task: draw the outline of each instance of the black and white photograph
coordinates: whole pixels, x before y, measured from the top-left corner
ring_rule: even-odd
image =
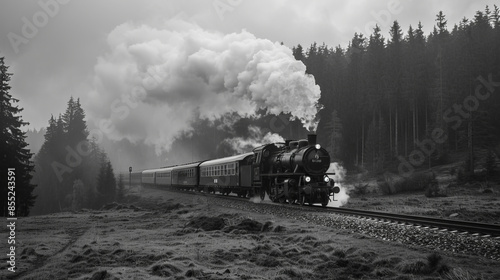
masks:
[[[455,280],[500,279],[500,3],[495,0],[287,0],[104,0],[0,0],[0,279],[63,279],[96,280],[141,279],[321,280],[332,279]]]

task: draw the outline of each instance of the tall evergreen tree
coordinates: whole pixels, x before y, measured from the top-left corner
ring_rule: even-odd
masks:
[[[390,32],[391,37],[387,45],[387,60],[385,72],[388,73],[384,77],[389,113],[390,128],[389,137],[390,148],[393,149],[393,145],[396,157],[399,153],[399,143],[400,135],[399,130],[401,117],[400,112],[406,112],[407,110],[405,105],[402,101],[403,96],[402,86],[403,80],[402,71],[403,67],[402,63],[403,41],[402,31],[398,22],[396,20],[391,27]],[[394,138],[392,137],[393,126],[394,128]]]
[[[19,100],[12,97],[9,92],[11,88],[9,84],[12,74],[8,72],[8,66],[5,66],[4,57],[0,57],[0,158],[0,172],[2,172],[0,181],[1,185],[0,190],[1,204],[2,206],[0,211],[2,216],[28,216],[35,199],[33,192],[35,185],[31,183],[32,174],[34,166],[31,160],[32,155],[27,147],[26,139],[26,133],[21,130],[21,127],[29,123],[23,121],[20,115],[23,109],[15,105]],[[11,192],[16,194],[14,195],[8,194]],[[13,174],[8,172],[13,170]]]
[[[84,111],[81,107],[80,101],[70,98],[66,112],[55,119],[52,115],[45,136],[45,141],[35,159],[37,173],[33,180],[39,185],[37,189],[38,198],[34,209],[39,214],[82,208],[99,208],[102,204],[98,199],[97,180],[99,172],[101,159],[106,156],[94,140],[87,140],[88,135]],[[112,184],[117,184],[110,179],[108,174],[113,170],[109,162],[107,177]]]
[[[116,190],[116,180],[112,166],[110,161],[104,156],[101,162],[101,167],[98,175],[97,182],[97,186],[98,194],[100,198],[99,200],[102,205],[111,202],[115,200]]]

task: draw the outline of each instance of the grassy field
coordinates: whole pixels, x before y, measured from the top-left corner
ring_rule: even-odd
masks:
[[[401,177],[393,176],[389,178],[381,176],[377,179],[359,180],[353,177],[347,179],[343,184],[349,196],[348,202],[342,207],[370,210],[385,211],[395,213],[411,214],[471,221],[486,223],[500,223],[500,183],[493,180],[487,181],[474,181],[467,183],[457,183],[457,178],[448,174],[436,173],[435,183],[436,195],[430,196],[426,193],[427,181],[423,186],[414,186],[420,183],[416,180],[409,182],[415,187],[408,190],[391,194],[383,190],[384,187],[390,190],[389,184],[397,185]]]
[[[500,269],[496,262],[484,258],[436,251],[432,248],[412,247],[334,228],[321,226],[301,221],[208,204],[196,196],[173,193],[152,189],[141,189],[126,203],[109,205],[98,211],[84,211],[29,217],[18,220],[17,235],[17,269],[15,274],[8,272],[3,257],[0,272],[1,279],[224,279],[461,279],[500,279]],[[406,209],[415,212],[419,209],[439,209],[436,199],[429,205],[420,193],[409,196],[397,195],[390,198],[370,194],[370,196],[350,199],[349,205],[363,207],[378,207],[392,200],[391,208],[398,209],[398,205],[414,201],[415,206]],[[7,230],[1,229],[2,238],[6,238]]]

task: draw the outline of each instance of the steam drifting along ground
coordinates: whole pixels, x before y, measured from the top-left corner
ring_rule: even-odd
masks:
[[[334,181],[336,186],[340,187],[340,192],[334,195],[333,199],[328,203],[328,207],[340,207],[346,204],[350,197],[347,192],[347,188],[343,186],[345,178],[347,171],[343,167],[343,166],[336,162],[331,162],[329,168],[326,173],[329,174],[330,179]]]
[[[333,277],[346,278],[440,279],[448,275],[475,275],[491,280],[500,275],[491,260],[462,255],[457,258],[432,253],[431,249],[417,248],[410,249],[403,245],[388,242],[334,228],[319,226],[312,222],[296,220],[292,214],[288,217],[259,214],[249,209],[256,204],[238,205],[246,210],[225,207],[223,202],[214,204],[213,198],[166,192],[160,190],[140,189],[143,198],[130,200],[127,204],[111,204],[99,211],[84,211],[76,213],[65,213],[20,219],[18,231],[18,279],[162,279],[166,278],[179,279],[324,279]],[[5,263],[2,259],[1,276],[15,276],[6,274]],[[446,270],[448,274],[439,273]]]
[[[199,120],[224,120],[230,123],[239,117],[257,117],[260,111],[270,114],[290,113],[294,118],[300,119],[306,128],[315,130],[317,125],[316,115],[320,90],[313,77],[305,73],[305,65],[294,58],[292,52],[288,47],[259,38],[244,30],[238,33],[224,34],[203,29],[193,23],[177,18],[158,24],[145,24],[125,23],[115,28],[108,36],[109,52],[98,59],[93,80],[93,91],[88,95],[91,121],[113,140],[127,139],[132,142],[143,142],[155,147],[157,154],[169,150],[174,140],[193,131],[193,124]],[[236,116],[231,118],[223,118],[228,115]]]

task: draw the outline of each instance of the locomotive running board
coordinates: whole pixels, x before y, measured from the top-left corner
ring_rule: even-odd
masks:
[[[273,173],[271,174],[259,174],[262,176],[270,176],[268,177],[275,176],[294,176],[299,175],[297,176],[307,175],[304,173]]]

